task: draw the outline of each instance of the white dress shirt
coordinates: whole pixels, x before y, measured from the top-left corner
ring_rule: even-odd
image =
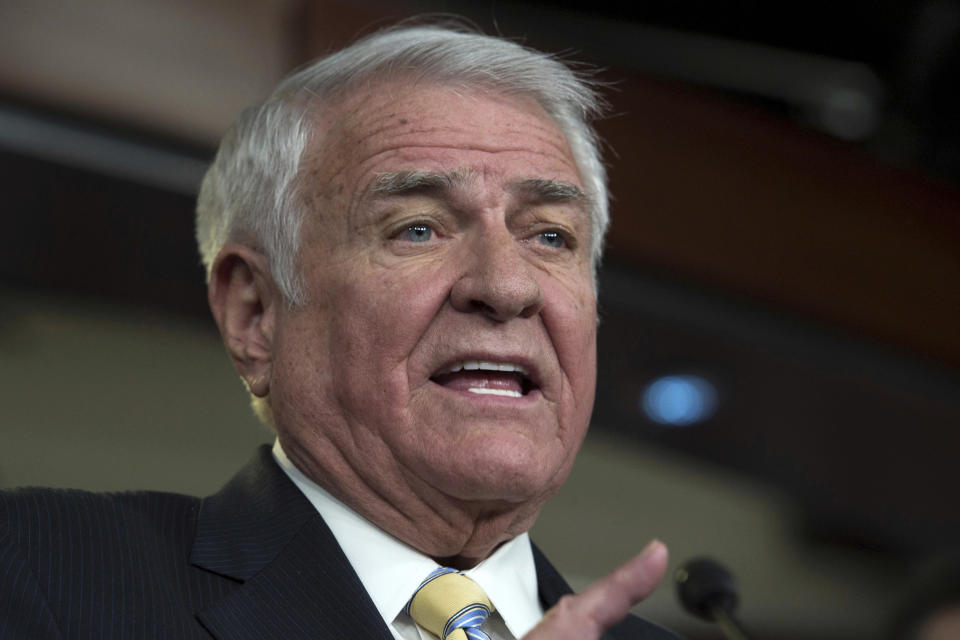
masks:
[[[386,533],[356,513],[308,478],[288,460],[277,439],[273,448],[273,454],[279,465],[321,514],[396,640],[435,640],[435,636],[417,625],[403,610],[420,584],[438,565],[434,560]],[[529,536],[525,533],[501,545],[493,554],[476,566],[463,572],[482,587],[494,605],[495,611],[482,628],[494,640],[516,640],[526,634],[544,615],[539,601],[536,573]]]

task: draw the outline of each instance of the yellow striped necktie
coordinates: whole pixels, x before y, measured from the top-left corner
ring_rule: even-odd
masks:
[[[416,623],[442,640],[490,640],[489,636],[479,628],[495,608],[480,586],[469,578],[453,569],[442,567],[436,570],[427,577],[416,591],[409,604],[407,610]]]

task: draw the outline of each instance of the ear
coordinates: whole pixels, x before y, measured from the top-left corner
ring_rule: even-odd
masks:
[[[208,289],[208,301],[214,318],[237,371],[246,383],[251,393],[260,398],[266,397],[269,393],[273,341],[277,310],[282,296],[273,281],[265,256],[247,246],[229,243],[221,249],[212,267]]]

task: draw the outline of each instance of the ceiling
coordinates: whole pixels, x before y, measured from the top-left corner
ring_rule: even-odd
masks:
[[[960,125],[955,115],[960,109],[960,5],[956,0],[905,0],[771,3],[758,0],[716,3],[699,0],[601,3],[572,0],[549,3],[563,18],[550,20],[551,29],[536,29],[544,3],[505,3],[465,2],[452,4],[485,26],[549,39],[550,30],[563,32],[573,49],[587,52],[599,63],[639,69],[665,77],[678,72],[687,81],[723,89],[807,125],[816,124],[804,103],[764,90],[771,85],[721,86],[729,71],[722,57],[712,62],[698,60],[697,50],[715,52],[711,44],[740,45],[753,60],[766,55],[776,58],[779,75],[787,77],[800,70],[804,60],[781,54],[805,54],[808,61],[861,63],[874,76],[877,119],[854,136],[869,152],[904,166],[916,166],[955,183],[960,179]],[[636,40],[627,52],[613,53],[611,31],[641,28],[642,38],[659,42],[664,35],[677,36],[676,47],[656,49]],[[662,58],[666,56],[689,59],[686,69]],[[571,32],[563,31],[564,20],[577,25]],[[421,3],[428,8],[442,10],[439,3]]]

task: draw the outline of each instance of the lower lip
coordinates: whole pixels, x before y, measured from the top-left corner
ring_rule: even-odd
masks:
[[[533,389],[526,394],[518,397],[505,396],[492,394],[481,394],[473,393],[467,390],[458,390],[449,388],[431,381],[434,386],[449,394],[460,397],[473,402],[496,406],[506,406],[518,408],[536,403],[541,397],[541,393],[539,389]]]

